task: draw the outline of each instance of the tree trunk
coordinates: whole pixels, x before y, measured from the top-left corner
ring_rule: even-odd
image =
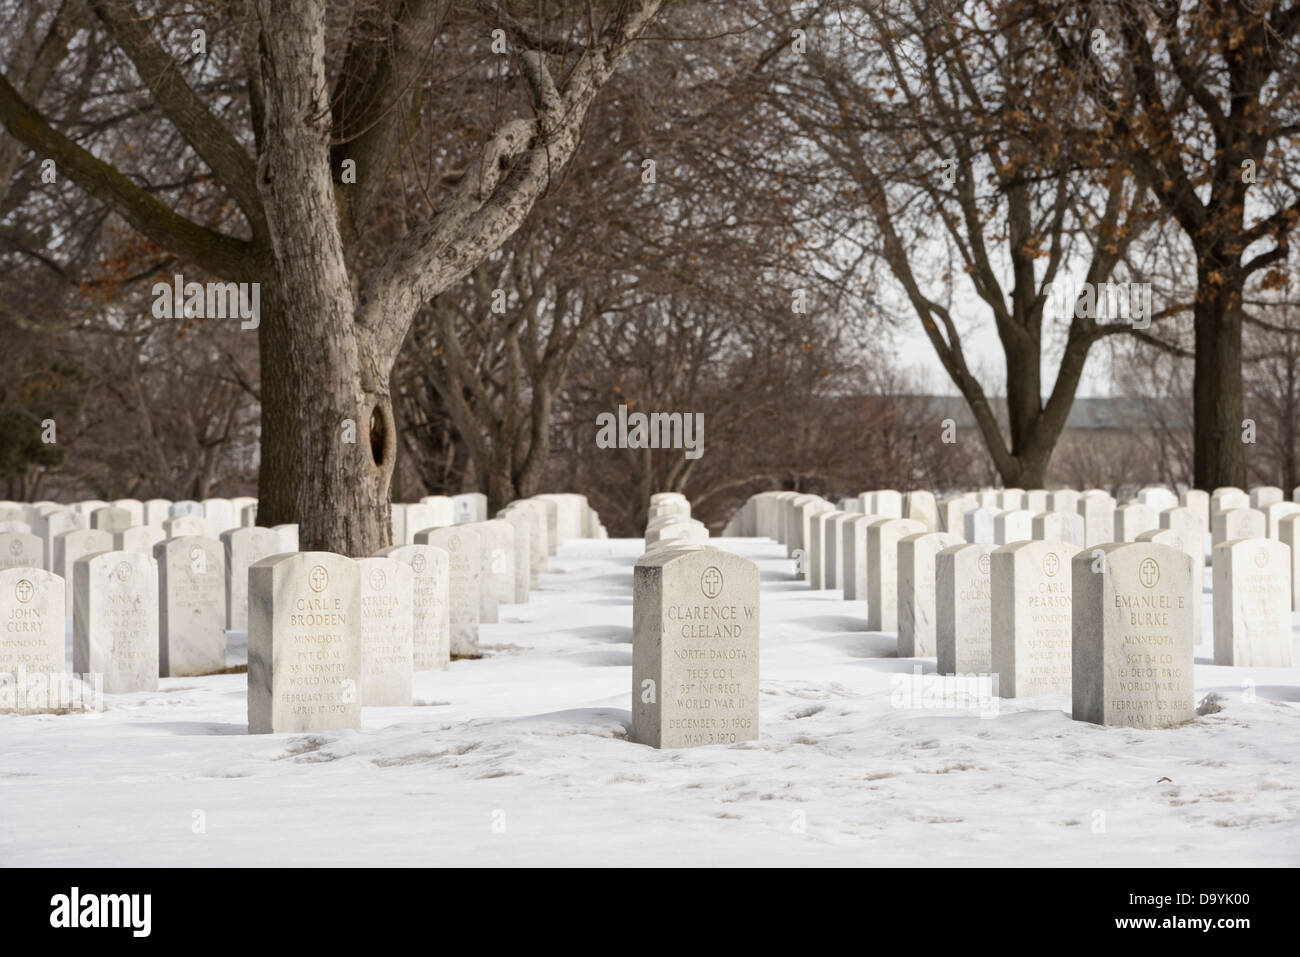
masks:
[[[354,557],[367,557],[391,540],[387,494],[395,452],[395,427],[388,390],[389,368],[363,348],[354,319],[354,304],[338,223],[328,152],[331,124],[324,64],[324,15],[318,3],[272,4],[269,29],[263,34],[274,68],[266,71],[266,117],[263,161],[258,177],[273,243],[276,281],[273,310],[260,318],[263,431],[259,519],[265,523],[297,522],[301,550],[326,550]]]
[[[1229,304],[1239,301],[1239,291],[1215,285],[1203,271],[1198,277],[1198,299],[1194,308],[1195,345],[1194,384],[1194,483],[1197,488],[1208,491],[1221,486],[1245,487],[1246,476],[1243,438],[1242,325],[1241,313]],[[1217,290],[1214,295],[1205,295],[1209,290]]]

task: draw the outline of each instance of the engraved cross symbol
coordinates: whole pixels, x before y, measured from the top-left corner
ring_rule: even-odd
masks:
[[[1139,574],[1143,585],[1149,588],[1155,585],[1159,577],[1159,570],[1157,565],[1152,559],[1147,559],[1141,563],[1139,570]]]
[[[714,567],[710,567],[705,570],[701,580],[706,596],[711,598],[716,596],[720,593],[722,585],[722,576],[718,569]]]
[[[16,596],[21,603],[28,603],[32,597],[35,588],[29,580],[23,579],[15,585]]]
[[[320,566],[314,566],[309,573],[309,583],[313,590],[318,591],[322,590],[326,583],[327,576],[324,568]]]

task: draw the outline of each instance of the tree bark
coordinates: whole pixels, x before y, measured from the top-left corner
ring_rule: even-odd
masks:
[[[1224,284],[1217,294],[1198,299],[1194,307],[1195,353],[1193,396],[1194,418],[1194,481],[1197,488],[1209,491],[1221,486],[1245,487],[1246,475],[1243,437],[1242,314],[1231,303],[1240,301],[1240,292],[1231,290]],[[1205,276],[1198,276],[1198,293],[1214,287]]]

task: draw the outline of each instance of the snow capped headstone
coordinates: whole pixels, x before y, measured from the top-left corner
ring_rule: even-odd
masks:
[[[898,627],[898,543],[904,536],[925,532],[923,524],[907,519],[891,519],[867,525],[867,548],[868,606],[867,629],[871,631],[896,632]]]
[[[220,538],[224,549],[225,563],[226,627],[234,631],[246,631],[248,627],[248,568],[265,557],[281,553],[282,543],[279,534],[269,528],[253,526],[229,529],[221,533]]]
[[[103,674],[103,691],[110,694],[157,690],[159,673],[158,568],[153,557],[137,552],[107,550],[79,557],[73,565],[74,616],[73,671],[80,674]]]
[[[163,540],[154,546],[153,553],[158,569],[159,643],[159,675],[165,677],[210,674],[225,670],[227,645],[225,626],[226,613],[225,554],[221,541],[207,537],[185,536]]]
[[[1076,555],[1072,561],[1072,716],[1076,719],[1109,726],[1148,728],[1171,727],[1194,719],[1194,693],[1193,618],[1200,614],[1199,590],[1194,586],[1191,557],[1179,549],[1153,542],[1107,544]]]
[[[1071,693],[1071,561],[1079,548],[1062,542],[1028,541],[999,546],[991,555],[990,580],[992,610],[992,671],[998,675],[999,695],[1006,698]]]
[[[25,688],[28,676],[62,674],[65,669],[65,604],[63,579],[38,567],[10,567],[0,571],[0,617],[4,622],[0,637],[0,686],[12,684],[12,692],[7,694],[0,687],[0,702],[12,701],[19,712],[27,710]],[[8,709],[8,703],[0,705],[0,712]]]
[[[936,654],[936,556],[942,549],[962,543],[962,537],[940,532],[926,532],[900,537],[897,547],[897,559],[898,657],[928,657]]]
[[[434,545],[448,554],[448,614],[450,641],[450,655],[457,657],[477,657],[479,653],[480,595],[482,568],[480,536],[473,530],[452,526],[419,533],[417,544]]]
[[[647,554],[638,561],[634,571],[632,726],[631,740],[657,748],[674,748],[755,740],[758,736],[759,652],[759,571],[754,562],[708,546],[683,546]]]
[[[996,545],[963,543],[944,548],[936,555],[936,644],[937,672],[942,675],[983,675],[992,673],[991,624],[990,556]]]
[[[357,560],[360,582],[362,675],[360,703],[364,706],[410,707],[413,699],[413,634],[412,567],[392,557],[376,556]]]
[[[300,552],[266,557],[249,569],[248,685],[247,705],[249,733],[296,733],[360,727],[361,638],[360,577],[357,561],[328,552]]]
[[[1221,666],[1289,668],[1292,663],[1290,549],[1280,542],[1261,537],[1224,541],[1214,547],[1212,559],[1213,583],[1214,663]]]

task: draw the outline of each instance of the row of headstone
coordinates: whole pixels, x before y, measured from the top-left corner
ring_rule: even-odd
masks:
[[[662,543],[681,542],[703,543],[709,540],[708,526],[691,517],[691,504],[681,492],[661,492],[652,494],[647,512],[647,520],[644,537],[646,550]]]
[[[1182,506],[1169,490],[1145,489],[1142,502],[1113,507],[1099,491],[1047,499],[1046,505],[1073,506],[1084,521],[1109,513],[1114,540],[1082,546],[1061,536],[1065,523],[1033,522],[1014,537],[994,522],[992,541],[971,533],[971,513],[979,520],[980,504],[963,510],[964,535],[930,531],[924,509],[906,508],[907,497],[887,492],[864,493],[855,504],[874,513],[835,507],[818,496],[787,492],[760,493],[750,499],[754,533],[784,541],[799,574],[814,588],[842,588],[846,599],[867,600],[867,629],[897,632],[900,656],[936,656],[941,674],[996,674],[1004,697],[1053,692],[1074,695],[1078,715],[1103,714],[1106,723],[1160,726],[1191,716],[1191,649],[1200,641],[1200,591],[1203,578],[1205,528],[1196,512],[1197,497]],[[1290,667],[1290,611],[1300,583],[1291,547],[1270,537],[1262,524],[1236,525],[1233,491],[1211,497],[1231,537],[1214,545],[1215,663],[1268,667]],[[1082,567],[1105,583],[1103,591],[1088,590],[1082,606],[1071,600]],[[1297,515],[1289,506],[1279,523],[1279,535],[1294,541]],[[1085,681],[1073,681],[1072,656],[1087,647]],[[1145,709],[1139,697],[1116,696],[1118,689],[1153,694]],[[1174,709],[1162,695],[1172,688],[1181,705]],[[1112,661],[1118,647],[1126,648],[1123,668]],[[1158,508],[1158,526],[1149,528],[1151,510]],[[1106,622],[1099,639],[1096,622]],[[901,518],[906,509],[919,518]]]
[[[38,621],[50,647],[33,651],[38,639],[17,637],[0,647],[0,677],[20,666],[49,673],[64,671],[63,618],[73,615],[73,671],[103,673],[105,693],[155,690],[159,677],[213,673],[226,669],[226,630],[249,630],[251,688],[274,688],[276,702],[250,701],[250,721],[352,721],[356,704],[410,705],[412,671],[448,668],[452,656],[479,656],[479,623],[497,621],[499,604],[525,601],[547,564],[548,524],[583,534],[604,532],[584,496],[549,496],[511,502],[495,520],[482,517],[487,499],[470,495],[464,523],[415,530],[412,543],[395,545],[359,562],[316,552],[309,563],[298,552],[296,525],[271,529],[240,526],[224,530],[218,539],[205,534],[141,538],[137,548],[123,548],[124,518],[92,508],[96,527],[76,528],[55,536],[57,575],[40,568],[41,543],[23,539],[10,554],[14,585],[0,600],[13,621]],[[206,521],[190,503],[172,503],[181,507],[164,522]],[[328,581],[345,582],[356,566],[358,595],[327,589]],[[260,584],[268,588],[283,583],[286,593],[251,594]],[[362,670],[348,670],[356,645]],[[338,657],[335,630],[349,647]],[[32,603],[38,597],[42,614],[33,616]],[[334,681],[341,673],[351,686]]]

